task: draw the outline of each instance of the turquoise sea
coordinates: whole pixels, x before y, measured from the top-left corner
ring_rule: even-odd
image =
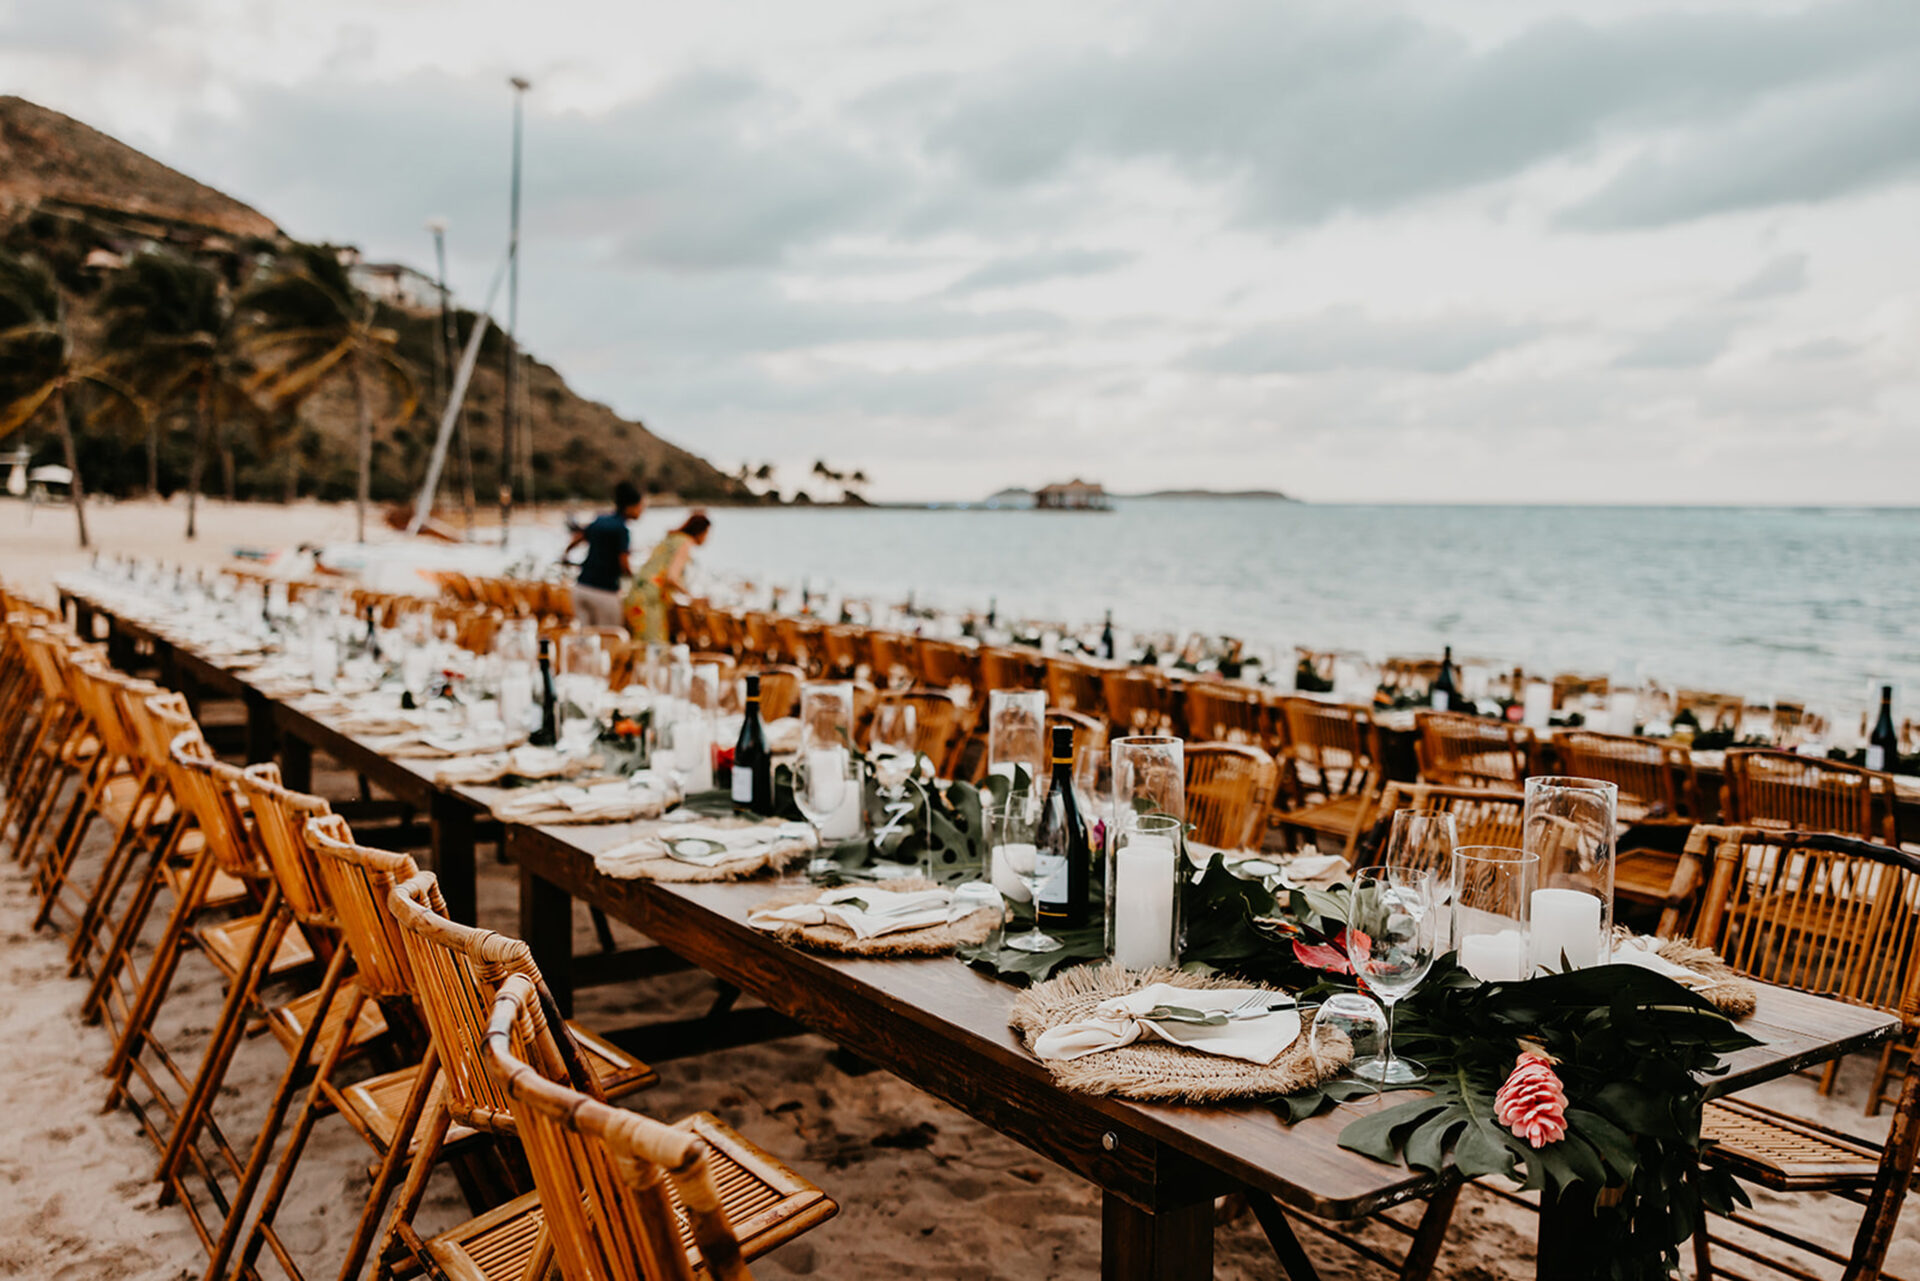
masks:
[[[1610,673],[1631,662],[1642,679],[1744,694],[1751,699],[1802,698],[1843,724],[1856,717],[1873,681],[1889,680],[1920,699],[1920,509],[1866,509],[1331,506],[1254,500],[1132,500],[1108,514],[951,510],[717,509],[709,542],[697,555],[699,573],[885,600],[981,609],[994,599],[1002,616],[1095,622],[1109,608],[1123,630],[1226,632],[1274,654],[1299,644],[1371,654],[1429,654],[1450,643],[1458,654],[1519,662],[1533,669]],[[635,529],[637,553],[684,513],[647,514]]]

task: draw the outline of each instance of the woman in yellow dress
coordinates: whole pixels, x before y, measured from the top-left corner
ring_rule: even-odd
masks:
[[[624,617],[630,634],[646,643],[666,643],[668,607],[673,596],[685,593],[684,572],[694,547],[705,542],[710,526],[710,519],[704,513],[694,513],[656,545],[642,566],[635,572],[632,585],[624,603]]]

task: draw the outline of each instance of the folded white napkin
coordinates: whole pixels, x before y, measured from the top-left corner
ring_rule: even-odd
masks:
[[[1635,936],[1616,943],[1612,958],[1614,962],[1635,965],[1666,976],[1688,987],[1697,989],[1712,986],[1713,981],[1693,970],[1687,968],[1658,955],[1659,940],[1640,936]]]
[[[596,869],[612,877],[634,877],[640,865],[668,858],[705,867],[770,858],[789,847],[809,848],[813,841],[811,828],[802,823],[761,824],[730,829],[700,823],[681,823],[605,850],[595,856]]]
[[[586,822],[606,822],[655,816],[673,799],[670,783],[644,770],[628,779],[615,780],[586,787],[567,785],[530,789],[496,803],[493,812],[502,819],[517,820],[554,813],[565,814],[563,821]]]
[[[1347,860],[1340,854],[1302,854],[1286,862],[1282,869],[1283,879],[1295,884],[1302,884],[1323,879],[1347,868]]]
[[[1193,989],[1158,983],[1100,1003],[1092,1019],[1059,1025],[1039,1035],[1032,1048],[1040,1059],[1068,1060],[1125,1046],[1149,1035],[1192,1050],[1266,1065],[1275,1059],[1299,1036],[1301,1020],[1288,994],[1257,989]],[[1167,1018],[1152,1020],[1146,1016],[1158,1008],[1224,1013],[1245,1009],[1249,1012],[1285,1003],[1287,1007],[1252,1017],[1229,1017],[1225,1024],[1209,1025]]]
[[[837,924],[863,939],[946,924],[953,918],[953,894],[941,888],[910,892],[894,892],[859,886],[845,886],[827,891],[813,901],[779,908],[756,910],[748,915],[748,924],[762,930],[773,930],[789,924],[805,926]]]

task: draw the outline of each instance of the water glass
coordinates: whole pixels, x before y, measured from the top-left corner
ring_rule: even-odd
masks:
[[[1520,849],[1489,846],[1465,846],[1455,849],[1451,872],[1451,944],[1461,967],[1483,982],[1517,981],[1529,975],[1531,902],[1537,883],[1539,858]]]
[[[1326,1058],[1341,1050],[1339,1043],[1343,1039],[1350,1056],[1347,1076],[1369,1086],[1374,1083],[1354,1074],[1353,1065],[1376,1059],[1386,1050],[1388,1021],[1379,1004],[1364,994],[1343,992],[1330,995],[1314,1013],[1308,1032],[1309,1046],[1317,1057]],[[1340,1106],[1357,1106],[1349,1099]]]
[[[1441,914],[1433,871],[1401,866],[1379,865],[1358,870],[1353,877],[1344,945],[1354,973],[1366,990],[1388,1010],[1387,1038],[1381,1053],[1352,1065],[1355,1076],[1382,1085],[1412,1084],[1426,1078],[1427,1069],[1416,1061],[1395,1057],[1391,1041],[1396,1004],[1410,994],[1426,976],[1436,955]]]
[[[1538,775],[1526,780],[1523,825],[1523,849],[1538,858],[1537,885],[1530,902],[1533,972],[1552,972],[1607,964],[1611,957],[1615,868],[1617,786],[1609,781]]]

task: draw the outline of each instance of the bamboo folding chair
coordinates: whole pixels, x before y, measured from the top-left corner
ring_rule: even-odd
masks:
[[[757,611],[747,611],[741,614],[739,632],[739,647],[737,651],[743,659],[755,662],[774,662],[775,647],[775,636],[770,615]]]
[[[1415,713],[1420,781],[1446,786],[1488,786],[1507,788],[1519,787],[1527,776],[1535,741],[1530,729],[1470,715],[1434,711]]]
[[[1133,735],[1156,735],[1169,728],[1170,719],[1167,713],[1168,695],[1166,683],[1156,670],[1138,668],[1124,668],[1101,672],[1102,707],[1114,737]]]
[[[1187,744],[1184,751],[1187,818],[1197,842],[1228,850],[1259,849],[1266,832],[1266,815],[1276,791],[1279,769],[1273,758],[1261,748],[1250,744],[1204,742]]]
[[[982,646],[979,651],[981,686],[987,690],[1000,689],[1023,690],[1045,689],[1046,684],[1043,660],[1033,651],[993,646]]]
[[[1742,696],[1698,690],[1680,689],[1674,695],[1673,715],[1675,719],[1690,711],[1702,730],[1725,731],[1737,731],[1745,711],[1745,701]]]
[[[1356,865],[1376,861],[1392,815],[1399,810],[1411,810],[1423,814],[1450,814],[1454,817],[1456,846],[1489,846],[1519,849],[1523,843],[1524,792],[1482,787],[1452,787],[1421,783],[1388,782],[1376,796],[1370,797],[1361,822],[1363,832],[1351,855]],[[1437,866],[1430,869],[1446,876],[1450,868]]]
[[[916,752],[928,758],[937,776],[947,777],[964,728],[962,709],[951,695],[939,690],[882,690],[875,701],[875,709],[886,706],[911,706],[914,710],[914,744]],[[856,687],[856,701],[860,693]]]
[[[1763,749],[1738,749],[1726,753],[1723,816],[1729,824],[1839,833],[1867,839],[1895,840],[1891,776],[1828,760]],[[1875,813],[1884,808],[1884,820]]]
[[[1187,684],[1185,702],[1186,737],[1196,742],[1225,742],[1264,746],[1267,735],[1268,708],[1259,691],[1245,686],[1216,681],[1194,681]]]
[[[1700,814],[1696,777],[1688,750],[1667,741],[1565,729],[1554,737],[1563,774],[1612,782],[1618,788],[1618,810],[1621,823],[1645,827],[1686,828]],[[1676,889],[1697,890],[1697,877],[1679,879],[1682,860],[1677,848],[1623,843],[1615,859],[1615,893],[1633,901],[1658,906],[1673,914],[1675,925],[1689,904],[1672,899]]]
[[[1108,719],[1105,692],[1102,682],[1100,669],[1074,659],[1050,656],[1035,658],[1036,662],[1044,666],[1044,678],[1050,706]]]
[[[746,1262],[796,1238],[834,1216],[839,1208],[824,1193],[752,1145],[710,1114],[694,1114],[671,1126],[608,1105],[571,1078],[568,1061],[553,1034],[535,985],[526,975],[513,975],[502,984],[489,1018],[484,1044],[486,1065],[506,1093],[535,1184],[541,1218],[539,1255],[550,1249],[564,1281],[748,1281]]]
[[[1350,855],[1371,797],[1379,785],[1379,741],[1377,729],[1367,711],[1356,706],[1288,696],[1280,701],[1287,733],[1283,770],[1283,793],[1274,813],[1281,826],[1290,832],[1332,836]]]
[[[1697,827],[1688,848],[1710,864],[1710,877],[1696,937],[1737,969],[1761,981],[1898,1013],[1910,1029],[1920,1024],[1920,855],[1840,835],[1733,827]],[[1731,1221],[1756,1234],[1843,1268],[1846,1281],[1878,1277],[1920,1150],[1920,1074],[1908,1074],[1886,1144],[1878,1145],[1736,1095],[1708,1102],[1702,1115],[1703,1158],[1776,1193],[1829,1192],[1865,1206],[1850,1255],[1796,1236],[1759,1217],[1763,1209],[1735,1214]],[[1704,1281],[1717,1273],[1710,1256],[1714,1246],[1799,1278],[1814,1275],[1776,1262],[1778,1247],[1760,1250],[1701,1231],[1695,1235],[1696,1275]]]
[[[805,673],[800,668],[789,666],[762,665],[756,668],[738,668],[738,675],[757,674],[760,679],[761,717],[768,722],[797,715],[801,687],[806,681]]]
[[[982,688],[981,665],[978,651],[954,641],[922,638],[918,645],[918,682],[928,688],[953,692],[964,689],[969,702],[978,702],[977,691]]]
[[[854,629],[839,625],[829,625],[821,628],[818,637],[822,676],[853,680],[859,675],[860,659]]]
[[[544,989],[528,946],[518,939],[448,921],[435,877],[423,871],[391,890],[387,902],[416,1005],[436,1051],[440,1084],[377,1257],[376,1276],[387,1276],[399,1249],[424,1266],[459,1278],[534,1275],[508,1268],[508,1261],[531,1258],[534,1234],[526,1231],[526,1210],[538,1215],[538,1195],[529,1195],[427,1241],[412,1225],[431,1167],[453,1122],[496,1136],[514,1137],[513,1117],[503,1089],[485,1067],[483,1046],[492,1003],[500,983],[515,974]],[[603,1099],[657,1083],[653,1070],[577,1026],[559,1021],[556,1006],[554,1025],[567,1029],[558,1046],[573,1066],[571,1077]]]
[[[26,654],[40,688],[40,719],[17,775],[9,781],[8,807],[2,823],[16,832],[14,859],[36,868],[43,838],[56,839],[48,828],[71,784],[88,773],[100,752],[100,741],[87,730],[84,713],[74,694],[67,670],[80,646],[62,629],[29,629],[26,638]]]
[[[869,628],[864,633],[871,681],[878,687],[884,689],[911,686],[918,668],[915,656],[916,638],[901,633]]]

